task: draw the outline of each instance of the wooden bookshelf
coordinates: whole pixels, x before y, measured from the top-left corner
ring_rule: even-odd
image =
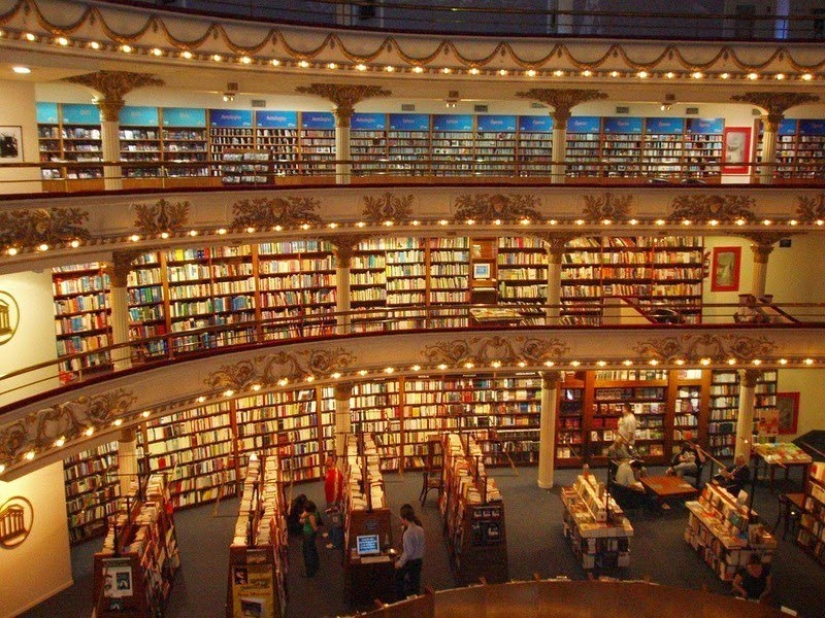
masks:
[[[78,453],[63,460],[67,513],[70,541],[75,543],[99,536],[106,532],[108,518],[117,511],[120,494],[120,483],[117,473],[118,469],[117,458],[118,442],[110,442]]]
[[[805,488],[804,511],[801,515],[797,537],[797,544],[814,557],[820,564],[825,564],[825,541],[823,537],[825,529],[825,463],[819,462],[812,463]]]

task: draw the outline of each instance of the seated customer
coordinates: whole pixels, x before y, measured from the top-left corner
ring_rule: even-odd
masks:
[[[698,449],[696,445],[689,441],[684,441],[679,452],[672,458],[671,465],[666,472],[667,475],[676,475],[681,478],[686,474],[690,476],[696,476],[700,465],[704,460],[704,454]]]
[[[764,601],[770,593],[772,582],[769,565],[763,564],[758,554],[751,554],[748,564],[738,571],[732,583],[734,594],[743,598],[751,600]]]
[[[639,480],[645,473],[644,468],[641,461],[635,460],[625,460],[620,463],[617,470],[614,482],[618,485],[625,487],[638,492],[645,493],[644,487]]]
[[[715,481],[735,497],[742,491],[750,480],[751,474],[748,464],[747,458],[742,454],[736,456],[734,464],[721,471],[714,478]]]

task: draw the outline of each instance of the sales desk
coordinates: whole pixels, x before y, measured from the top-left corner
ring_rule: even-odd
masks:
[[[694,498],[699,494],[698,490],[679,476],[666,476],[650,476],[639,478],[641,482],[648,494],[652,495],[659,506],[668,501]]]
[[[386,603],[395,602],[395,562],[398,555],[394,552],[386,552],[378,556],[360,558],[356,556],[350,557],[345,566],[345,591],[351,609],[363,609],[376,607],[374,601],[379,600]]]

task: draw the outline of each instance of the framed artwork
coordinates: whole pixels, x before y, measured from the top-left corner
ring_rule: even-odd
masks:
[[[717,292],[738,291],[739,285],[741,262],[741,247],[715,247],[713,251],[711,271],[711,291]]]
[[[475,263],[473,266],[473,278],[477,280],[487,280],[491,278],[491,273],[492,271],[490,263]]]
[[[776,394],[776,405],[779,415],[779,434],[784,435],[797,434],[799,407],[800,392],[785,392]]]
[[[726,127],[724,130],[723,143],[723,165],[722,172],[728,174],[747,174],[750,170],[750,155],[751,129],[746,127]]]
[[[22,126],[0,126],[0,163],[15,163],[23,161]]]

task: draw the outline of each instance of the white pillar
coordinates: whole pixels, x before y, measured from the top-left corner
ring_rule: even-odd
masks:
[[[337,106],[335,113],[336,121],[335,136],[336,152],[335,157],[339,162],[335,165],[336,184],[350,184],[352,166],[349,162],[351,155],[351,142],[350,138],[351,126],[351,119],[355,109],[351,106],[347,106],[342,104]],[[340,161],[347,161],[346,164]]]
[[[734,452],[735,458],[743,454],[748,461],[750,458],[753,431],[755,398],[755,388],[761,372],[757,370],[748,369],[740,371],[739,403]]]
[[[562,270],[561,266],[564,249],[565,239],[551,239],[547,244],[547,292],[546,325],[559,325],[561,322],[561,274]]]
[[[352,394],[352,383],[335,384],[334,390],[335,402],[335,451],[339,461],[343,461],[343,459],[346,455],[346,446],[347,436],[352,432],[351,421],[351,406],[350,402]]]
[[[564,164],[566,160],[566,139],[567,123],[571,114],[569,108],[558,108],[552,113],[553,121],[553,129],[552,133],[553,137],[552,152],[551,182],[554,184],[564,184],[566,177],[566,167]]]
[[[764,126],[762,140],[762,154],[761,161],[763,165],[760,167],[759,178],[758,180],[759,184],[771,184],[774,180],[776,157],[776,144],[778,128],[783,116],[782,114],[769,114],[763,118]]]
[[[351,329],[351,316],[349,312],[351,311],[351,260],[353,245],[342,245],[336,246],[336,309],[337,313],[336,324],[338,334],[348,334]]]
[[[769,258],[770,253],[773,251],[773,245],[766,242],[760,242],[756,241],[751,247],[753,254],[753,275],[751,293],[758,299],[762,298],[766,292],[767,271]]]
[[[114,252],[112,265],[109,270],[110,286],[109,296],[110,314],[110,323],[112,330],[112,345],[125,344],[129,343],[129,329],[128,284],[128,276],[132,257],[126,254]],[[131,349],[128,345],[113,350],[111,355],[115,371],[125,370],[131,367]]]
[[[537,485],[543,489],[552,489],[554,482],[556,421],[557,417],[558,398],[557,393],[559,383],[562,379],[562,373],[558,371],[551,371],[541,373],[542,381],[540,429],[538,473]]]
[[[122,429],[118,442],[118,454],[117,458],[120,492],[121,497],[130,494],[130,486],[133,481],[137,481],[139,471],[137,459],[137,442],[135,430],[132,428]]]

